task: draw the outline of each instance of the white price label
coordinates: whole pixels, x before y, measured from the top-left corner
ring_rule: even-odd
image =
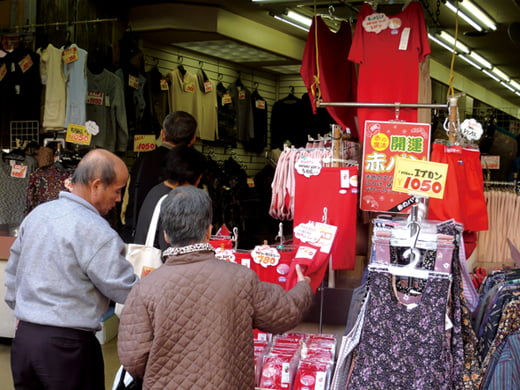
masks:
[[[298,173],[307,177],[318,175],[320,174],[322,166],[320,160],[308,157],[304,155],[295,163],[295,168]]]
[[[460,126],[461,130],[461,134],[467,139],[471,141],[477,141],[482,137],[483,133],[483,129],[481,124],[474,119],[467,119],[462,122]]]
[[[236,258],[232,250],[219,248],[215,250],[215,256],[220,260],[236,263]]]
[[[280,259],[280,254],[277,249],[266,245],[256,246],[252,253],[252,257],[254,262],[265,268],[272,266],[278,266]]]

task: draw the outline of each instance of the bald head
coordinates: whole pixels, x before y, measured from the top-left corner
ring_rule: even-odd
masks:
[[[116,155],[104,149],[93,149],[86,154],[82,159],[75,170],[71,178],[72,187],[71,192],[83,198],[89,202],[103,215],[116,205],[114,204],[121,200],[121,193],[122,189],[126,184],[128,177],[128,170],[126,164]]]
[[[100,179],[103,184],[108,185],[112,184],[116,178],[118,172],[123,173],[127,168],[125,164],[118,156],[104,149],[93,149],[86,154],[82,159],[75,170],[71,178],[71,184],[77,184],[88,185],[91,180]]]

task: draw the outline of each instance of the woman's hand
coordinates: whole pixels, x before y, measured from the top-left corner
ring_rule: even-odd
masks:
[[[311,279],[310,278],[310,277],[304,275],[300,265],[298,263],[296,266],[296,270],[298,281],[305,281],[310,284]]]

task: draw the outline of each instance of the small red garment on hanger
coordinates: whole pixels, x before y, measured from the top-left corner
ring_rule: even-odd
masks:
[[[431,161],[449,164],[448,168],[445,187],[444,199],[430,198],[429,203],[428,219],[444,221],[451,219],[463,224],[465,231],[480,231],[488,229],[488,218],[487,207],[484,195],[484,186],[482,174],[482,166],[480,160],[480,151],[476,149],[463,148],[459,146],[450,146],[436,142],[432,146]]]
[[[307,177],[296,172],[295,177],[294,212],[294,227],[309,221],[322,221],[324,213],[324,208],[327,208],[327,221],[322,222],[338,227],[331,251],[332,261],[332,269],[337,270],[353,270],[355,265],[356,245],[356,229],[358,194],[358,167],[329,167],[321,169],[318,175]],[[295,244],[301,244],[295,240]]]
[[[295,254],[295,247],[291,246],[286,246],[282,248],[277,248],[280,255],[280,258],[277,264],[272,266],[263,266],[254,261],[254,259],[251,255],[251,264],[250,268],[258,275],[260,280],[263,281],[277,284],[285,288],[291,263]]]
[[[301,265],[302,271],[305,276],[309,276],[311,279],[310,285],[315,293],[322,282],[328,267],[328,261],[330,254],[328,253],[321,252],[319,247],[305,243],[301,245],[296,253],[294,258],[291,263],[285,288],[289,290],[296,285],[298,281],[297,279],[296,266],[297,264]]]
[[[337,32],[332,32],[320,16],[314,17],[307,37],[300,72],[308,92],[313,112],[316,113],[317,88],[315,76],[319,76],[319,92],[324,102],[356,102],[357,82],[355,64],[347,59],[347,55],[350,49],[352,41],[351,26],[346,21],[342,21]],[[331,106],[326,108],[331,117],[343,128],[350,128],[352,135],[357,137],[357,130],[355,122],[356,111],[352,108]],[[319,73],[317,67],[319,65]]]

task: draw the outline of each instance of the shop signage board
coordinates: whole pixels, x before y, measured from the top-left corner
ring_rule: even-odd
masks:
[[[366,120],[365,125],[363,151],[363,165],[361,179],[360,209],[368,211],[405,213],[409,212],[412,205],[416,203],[416,196],[408,193],[399,192],[392,189],[396,162],[397,158],[409,159],[415,161],[428,161],[430,148],[430,125],[423,123],[414,123],[395,121],[376,121]]]
[[[444,194],[448,164],[420,160],[418,161],[407,159],[397,157],[392,188],[393,191],[441,199],[444,197]]]

